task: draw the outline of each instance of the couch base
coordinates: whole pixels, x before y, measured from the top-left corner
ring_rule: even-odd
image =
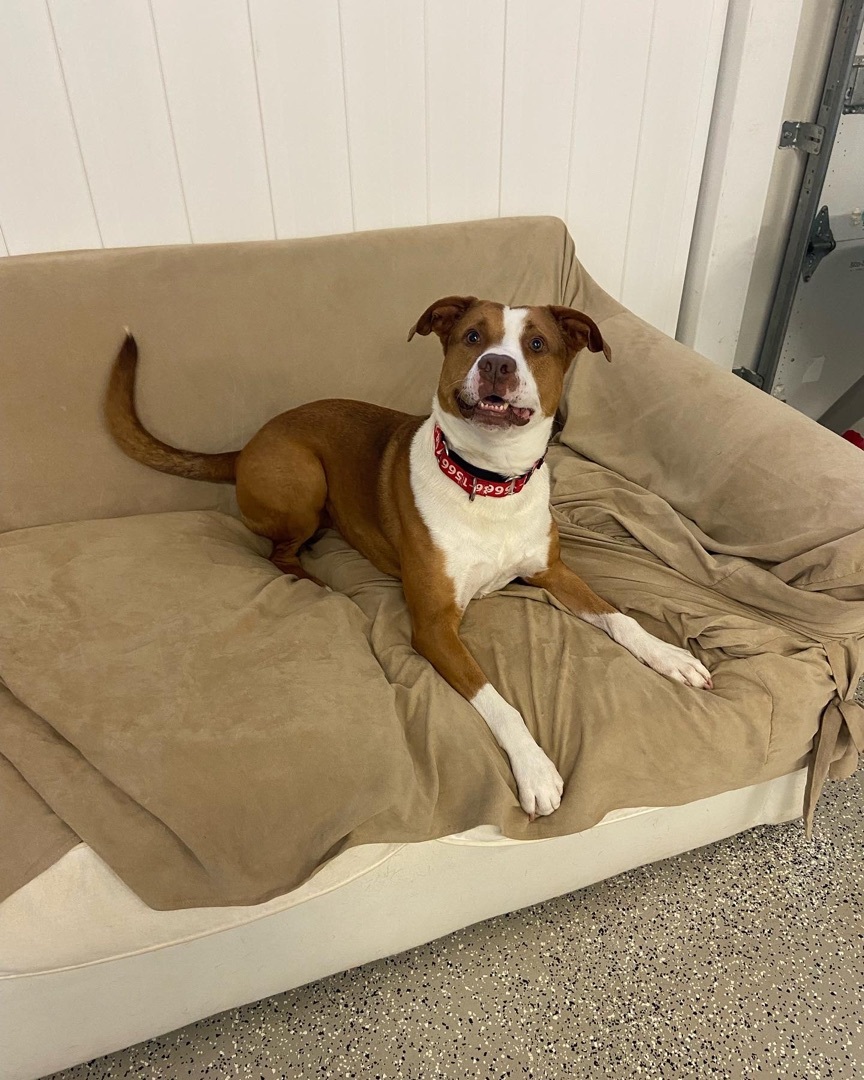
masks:
[[[427,942],[465,926],[578,889],[633,868],[687,851],[759,825],[785,822],[800,817],[805,774],[803,770],[778,779],[678,807],[616,812],[587,832],[538,842],[477,840],[473,834],[401,847],[387,860],[336,889],[266,917],[166,946],[83,965],[0,977],[0,1014],[3,1018],[1,1080],[29,1080],[121,1048],[219,1012]]]

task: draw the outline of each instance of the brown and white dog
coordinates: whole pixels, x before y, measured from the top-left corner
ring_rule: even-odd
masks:
[[[558,533],[550,512],[548,470],[542,466],[566,372],[580,349],[611,354],[593,320],[565,306],[511,307],[470,297],[452,296],[437,300],[423,313],[408,335],[434,333],[442,340],[444,362],[430,417],[416,417],[362,402],[329,399],[303,405],[271,419],[240,452],[209,455],[180,450],[159,441],[144,428],[135,412],[134,387],[138,348],[128,335],[114,363],[105,403],[106,420],[116,441],[127,455],[157,470],[194,479],[236,483],[238,504],[246,526],[273,541],[272,561],[287,573],[307,578],[297,554],[322,526],[332,525],[381,571],[401,578],[412,622],[414,646],[481,715],[510,760],[523,810],[532,817],[551,814],[560,805],[564,785],[558,771],[530,734],[519,712],[492,686],[460,638],[459,625],[467,603],[518,578],[549,591],[576,616],[599,628],[649,667],[677,681],[698,688],[712,688],[710,672],[686,650],[658,640],[598,596],[561,560]]]

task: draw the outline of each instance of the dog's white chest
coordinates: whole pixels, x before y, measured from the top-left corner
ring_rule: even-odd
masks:
[[[471,502],[466,493],[442,473],[430,448],[430,435],[424,423],[413,440],[411,450],[411,484],[416,506],[437,548],[444,556],[446,573],[453,580],[457,605],[463,610],[472,598],[486,595],[504,586],[515,578],[538,573],[547,568],[550,536],[549,484],[547,468],[539,469],[520,492],[502,498],[478,497]]]

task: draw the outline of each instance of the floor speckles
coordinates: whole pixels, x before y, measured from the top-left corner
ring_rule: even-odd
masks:
[[[854,1080],[864,1073],[864,777],[861,771],[850,781],[829,785],[818,809],[815,841],[806,842],[801,824],[762,828],[669,861],[634,871],[586,890],[463,930],[435,943],[206,1020],[102,1059],[54,1075],[54,1080],[164,1080],[242,1078],[427,1080],[475,1077],[491,1080],[617,1078],[656,1080]]]

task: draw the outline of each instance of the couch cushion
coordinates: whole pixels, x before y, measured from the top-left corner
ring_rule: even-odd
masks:
[[[233,955],[262,992],[258,969],[248,963],[248,939],[232,934],[266,918],[270,950],[282,959],[282,989],[343,967],[333,961],[335,949],[350,949],[344,963],[354,964],[378,956],[368,937],[368,920],[357,915],[358,904],[384,922],[399,914],[381,952],[407,944],[402,932],[410,925],[428,935],[443,933],[442,916],[455,925],[571,891],[634,866],[705,844],[758,824],[786,822],[799,814],[805,776],[803,771],[676,808],[633,808],[611,812],[591,831],[534,841],[512,840],[491,825],[418,844],[367,844],[344,851],[298,888],[262,904],[163,911],[150,910],[87,845],[80,844],[35,879],[0,904],[0,1007],[5,989],[22,977],[80,969],[110,961],[147,957],[157,950],[171,949],[216,935],[224,936],[218,949],[222,961]],[[146,963],[136,965],[133,982],[159,979]],[[173,973],[183,985],[189,978],[188,961],[177,956]],[[302,907],[292,917],[269,919]]]
[[[488,824],[519,840],[584,830],[618,807],[678,804],[787,773],[800,765],[833,687],[819,646],[664,564],[638,540],[633,525],[609,526],[609,491],[619,503],[621,480],[569,455],[556,498],[568,555],[591,583],[669,640],[688,641],[714,671],[715,692],[692,691],[649,671],[598,631],[562,612],[540,591],[515,586],[468,607],[463,636],[495,684],[518,707],[563,774],[567,787],[560,811],[531,825],[518,805],[508,763],[478,715],[413,650],[401,585],[378,572],[335,533],[324,533],[307,557],[308,566],[336,591],[281,576],[267,560],[268,545],[232,518],[213,512],[182,512],[40,527],[0,537],[0,673],[6,686],[0,708],[0,750],[45,803],[151,906],[162,908],[259,903],[299,885],[323,862],[356,844],[420,841]],[[591,527],[572,523],[585,514]]]
[[[596,365],[587,354],[576,361],[561,408],[565,421],[561,437],[563,444],[657,494],[690,521],[699,545],[712,552],[736,555],[763,563],[784,584],[854,602],[834,609],[834,625],[862,634],[864,627],[864,469],[857,448],[793,409],[716,366],[624,310],[601,321],[601,331],[612,347],[613,363]],[[584,273],[574,303],[601,310],[602,294]]]
[[[0,977],[39,973],[91,964],[152,951],[237,927],[314,900],[374,871],[401,850],[401,844],[372,844],[351,848],[328,862],[300,887],[261,904],[159,911],[147,907],[89,847],[80,843],[39,876],[0,904]]]
[[[4,631],[0,669],[6,688],[2,752],[77,835],[93,846],[116,871],[158,906],[260,900],[296,885],[339,850],[351,827],[380,813],[411,780],[411,767],[392,708],[392,691],[367,646],[365,616],[346,598],[284,577],[264,558],[270,546],[229,517],[201,511],[43,527],[2,537]],[[301,767],[312,757],[320,768]]]

